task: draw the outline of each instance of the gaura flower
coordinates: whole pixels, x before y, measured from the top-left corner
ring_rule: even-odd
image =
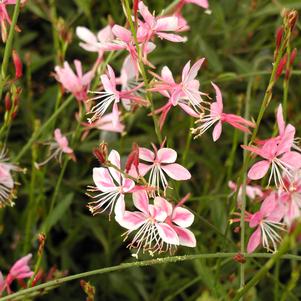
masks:
[[[125,208],[124,194],[131,192],[135,186],[134,181],[130,179],[125,177],[120,171],[116,170],[116,168],[120,170],[121,166],[120,161],[120,155],[116,150],[112,150],[108,157],[108,161],[115,166],[113,167],[105,168],[103,167],[93,168],[93,179],[95,186],[88,186],[88,192],[95,192],[96,194],[92,196],[90,195],[88,196],[98,200],[88,203],[88,207],[92,214],[96,214],[101,213],[108,209],[109,209],[109,216],[113,212],[113,208],[116,216],[123,215]]]
[[[193,224],[194,219],[194,215],[190,211],[185,208],[181,207],[181,206],[187,199],[189,195],[188,195],[182,199],[175,207],[169,202],[165,199],[161,197],[156,197],[156,204],[166,212],[167,212],[167,217],[164,222],[168,224],[177,234],[179,239],[179,244],[188,247],[196,247],[196,240],[194,234],[190,230],[186,229]]]
[[[63,154],[67,154],[71,159],[75,161],[76,160],[73,151],[69,146],[68,140],[66,136],[62,135],[61,131],[58,127],[54,132],[54,141],[49,143],[45,143],[50,146],[50,156],[44,161],[40,163],[35,164],[37,168],[39,168],[47,163],[54,158],[56,158],[57,159],[59,163],[61,163]]]
[[[126,90],[118,91],[116,87],[117,85],[115,74],[113,69],[108,64],[107,69],[107,74],[101,75],[101,81],[103,85],[104,91],[96,92],[91,92],[99,95],[95,97],[88,100],[90,101],[95,100],[99,102],[92,107],[88,114],[94,114],[87,120],[91,123],[101,117],[113,103],[112,118],[112,122],[115,127],[119,120],[119,114],[118,103],[123,99],[129,100],[135,104],[144,105],[148,105],[148,102],[139,96],[133,93],[142,87],[143,83],[130,90]]]
[[[8,162],[9,160],[7,156],[6,155],[6,151],[3,147],[0,153],[0,208],[7,206],[13,206],[14,204],[15,203],[11,200],[15,197],[13,191],[15,186],[13,178],[11,174],[12,171],[21,171],[21,169],[16,165]]]
[[[172,42],[184,42],[188,39],[176,34],[172,33],[180,30],[179,21],[176,16],[160,17],[156,17],[150,13],[148,9],[141,0],[138,5],[139,11],[143,18],[144,22],[140,21],[138,31],[138,37],[145,42],[147,42],[152,39],[155,35],[162,39],[165,39]]]
[[[125,239],[134,231],[137,231],[132,241],[128,246],[130,249],[134,248],[138,250],[133,256],[138,258],[138,254],[142,248],[143,253],[147,251],[152,255],[157,252],[159,253],[168,251],[172,251],[173,247],[179,245],[179,239],[177,233],[171,226],[164,222],[169,214],[160,205],[159,197],[154,198],[154,204],[149,204],[149,200],[146,191],[142,190],[133,193],[133,199],[134,205],[139,211],[130,212],[125,210],[123,215],[116,215],[115,218],[120,225],[129,230],[124,233]]]
[[[222,95],[220,90],[218,86],[212,83],[216,93],[216,102],[214,102],[210,105],[209,114],[206,115],[203,113],[200,114],[200,118],[195,123],[201,123],[201,125],[194,129],[192,129],[192,133],[196,134],[195,138],[199,137],[205,132],[212,126],[215,125],[212,135],[214,143],[220,138],[222,131],[222,124],[227,123],[236,128],[246,133],[250,133],[249,127],[255,127],[254,123],[243,118],[237,115],[225,113],[223,111],[223,104]]]
[[[256,229],[250,237],[248,242],[247,249],[247,253],[252,253],[260,244],[269,251],[277,251],[277,244],[280,242],[281,238],[280,234],[276,231],[282,230],[281,231],[285,230],[284,224],[280,222],[283,216],[283,206],[279,203],[277,193],[272,192],[263,202],[259,211],[253,214],[247,213],[246,217],[246,221],[249,221],[249,226]]]
[[[97,52],[99,57],[102,58],[103,54],[106,49],[108,43],[113,41],[114,39],[114,35],[112,31],[112,29],[110,25],[108,25],[105,27],[96,34],[92,33],[89,29],[85,27],[79,26],[76,29],[76,35],[83,41],[78,45],[87,51],[92,52]]]
[[[158,92],[169,99],[168,106],[171,107],[171,103],[174,106],[178,105],[188,114],[192,116],[196,116],[200,109],[202,109],[202,100],[201,95],[207,95],[204,93],[199,91],[199,82],[196,78],[197,74],[203,63],[205,59],[203,58],[195,63],[191,68],[190,65],[190,60],[184,67],[182,73],[182,79],[180,83],[176,83],[170,70],[167,66],[163,67],[162,71],[160,76],[152,72],[150,72],[153,76],[157,78],[158,80],[150,90]]]
[[[74,64],[76,69],[76,75],[72,70],[68,62],[64,62],[64,67],[56,66],[54,71],[56,72],[55,76],[56,80],[60,82],[67,91],[73,94],[75,98],[79,101],[83,101],[87,100],[87,92],[89,88],[91,82],[94,76],[94,71],[92,70],[84,74],[83,74],[81,62],[78,60],[74,60]]]
[[[0,297],[5,289],[9,295],[12,292],[10,287],[11,283],[15,280],[23,279],[32,277],[34,273],[30,268],[28,264],[32,256],[33,255],[29,254],[17,260],[14,264],[10,269],[8,274],[4,280],[4,278],[1,272],[0,273]]]
[[[170,148],[164,148],[162,144],[159,150],[153,145],[154,152],[146,148],[140,147],[139,150],[139,159],[147,163],[139,163],[138,167],[140,176],[144,176],[150,171],[148,182],[150,186],[155,187],[159,194],[161,184],[165,191],[168,186],[168,182],[166,178],[166,174],[171,178],[178,181],[191,179],[191,175],[189,171],[185,168],[179,164],[173,162],[175,162],[177,158],[177,154],[176,151]],[[133,169],[131,171],[133,175],[137,175]]]
[[[282,173],[284,173],[284,176],[291,176],[293,172],[301,167],[301,155],[297,152],[290,150],[292,146],[294,137],[294,131],[292,131],[290,127],[287,127],[284,134],[281,136],[271,138],[263,142],[263,144],[258,146],[250,146],[242,145],[242,148],[246,149],[259,156],[264,159],[254,164],[250,169],[248,173],[248,177],[252,180],[257,180],[263,178],[267,173],[271,165],[271,170],[269,178],[268,185],[269,185],[273,177],[275,183],[277,187],[284,186],[282,178]]]
[[[284,218],[284,223],[289,227],[291,226],[294,220],[301,216],[301,171],[299,170],[294,173],[292,177],[285,176],[283,180],[284,186],[278,193],[280,202],[283,204]]]

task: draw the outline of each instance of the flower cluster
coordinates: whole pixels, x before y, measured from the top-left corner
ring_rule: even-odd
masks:
[[[254,213],[246,212],[245,221],[249,223],[250,228],[256,228],[248,241],[247,252],[253,252],[260,244],[269,251],[276,251],[278,243],[281,241],[281,235],[286,229],[291,227],[294,220],[301,216],[301,158],[300,149],[296,143],[295,134],[295,127],[290,124],[285,124],[283,116],[282,106],[279,105],[276,116],[278,128],[278,135],[264,140],[256,140],[256,145],[242,145],[242,148],[261,158],[257,163],[253,164],[248,172],[248,176],[249,180],[258,180],[263,178],[268,174],[268,188],[264,190],[255,185],[246,185],[246,195],[251,199],[257,198],[261,203],[258,211]],[[238,199],[241,199],[242,189],[241,187],[238,193]],[[231,183],[232,189],[237,190],[237,184]],[[275,185],[275,189],[271,185],[273,181]],[[238,219],[234,219],[231,221],[238,221]]]
[[[158,151],[154,145],[154,152],[145,148],[134,148],[135,156],[130,155],[127,161],[131,164],[122,170],[120,155],[116,150],[112,150],[104,162],[105,167],[97,167],[93,169],[93,178],[95,186],[88,186],[88,193],[94,200],[87,205],[93,214],[101,213],[108,210],[110,216],[114,212],[116,221],[123,227],[127,229],[126,236],[135,231],[135,235],[128,247],[137,249],[136,256],[140,250],[148,251],[152,254],[169,250],[171,252],[179,245],[191,247],[195,246],[196,242],[193,233],[187,229],[193,222],[194,218],[193,214],[188,210],[180,206],[186,199],[186,198],[181,201],[175,206],[160,195],[161,191],[165,197],[165,194],[168,184],[167,176],[175,180],[188,180],[191,176],[188,170],[179,164],[175,163],[178,154],[173,149],[161,147]],[[129,199],[139,211],[132,211],[126,210],[128,201],[126,201],[126,195],[129,195]],[[148,181],[144,176],[149,173]],[[148,162],[149,164],[142,163],[140,160]],[[149,196],[153,202],[150,204]]]

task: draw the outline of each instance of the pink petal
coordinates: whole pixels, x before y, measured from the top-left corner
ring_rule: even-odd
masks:
[[[289,165],[291,170],[296,170],[301,168],[301,154],[297,152],[293,151],[291,151],[286,153],[279,159],[284,162],[288,165]]]
[[[211,83],[215,90],[216,94],[216,100],[220,111],[223,111],[223,107],[222,94],[218,86],[212,82]]]
[[[179,239],[177,234],[172,228],[172,227],[165,223],[156,223],[156,227],[158,231],[159,235],[162,239],[162,240],[168,244],[180,245],[179,244]]]
[[[276,194],[273,192],[272,192],[265,198],[261,205],[260,212],[261,212],[263,216],[268,216],[273,211],[277,204]]]
[[[261,231],[259,226],[253,233],[249,239],[247,247],[247,251],[248,253],[252,253],[260,244],[261,240]]]
[[[157,156],[157,160],[161,163],[173,163],[175,162],[177,158],[177,154],[176,151],[170,148],[162,148],[158,150]]]
[[[115,38],[114,37],[111,26],[109,25],[106,26],[101,30],[97,33],[97,37],[100,42],[106,42],[111,41]]]
[[[118,198],[115,203],[115,207],[114,210],[115,216],[123,216],[125,212],[125,205],[124,196],[122,193]]]
[[[171,17],[166,17],[158,18],[157,21],[156,27],[156,31],[176,31],[178,28],[178,17],[174,16],[169,16]]]
[[[208,0],[184,0],[185,3],[193,3],[203,8],[208,9],[209,7],[209,5]]]
[[[124,192],[129,192],[135,187],[135,183],[132,179],[126,178],[122,176],[123,180],[122,183],[122,187]]]
[[[173,227],[173,228],[177,234],[179,239],[179,244],[183,246],[190,247],[196,247],[196,239],[194,233],[189,230],[184,228],[184,229],[180,227],[174,226]]]
[[[172,213],[172,208],[173,210],[171,203],[170,203],[165,199],[161,197],[157,196],[154,200],[154,206],[157,208],[159,208],[165,212],[167,216],[170,216]]]
[[[149,162],[153,162],[155,158],[155,153],[150,150],[146,148],[140,147],[139,148],[139,158],[145,161]]]
[[[170,177],[175,180],[179,180],[177,181],[183,180],[187,180],[191,178],[191,174],[190,173],[187,169],[180,165],[176,163],[172,163],[174,164],[170,164],[163,166],[162,164],[161,166],[162,170],[164,170],[167,174]]]
[[[141,190],[133,193],[133,202],[136,208],[145,213],[146,214],[150,213],[149,212],[149,201],[148,196],[145,190]]]
[[[123,41],[127,43],[129,43],[131,41],[132,37],[131,32],[125,28],[119,25],[114,25],[112,29],[113,34],[118,38]]]
[[[171,70],[166,66],[164,66],[161,72],[161,76],[163,79],[165,81],[171,84],[174,84],[175,83]]]
[[[153,15],[149,12],[148,7],[144,5],[145,4],[141,1],[140,0],[138,5],[139,11],[146,23],[147,23],[152,26],[153,23],[155,19]]]
[[[79,26],[77,27],[76,28],[76,35],[82,40],[88,44],[98,43],[95,35],[87,28],[85,27]]]
[[[125,211],[123,215],[119,215],[115,216],[115,220],[119,223],[118,224],[127,229],[132,231],[137,229],[143,225],[145,223],[146,219],[145,215],[143,213],[139,212],[135,212]]]
[[[179,102],[178,105],[189,115],[193,117],[198,118],[199,116],[199,114],[195,112],[192,108],[187,105],[183,103]]]
[[[108,157],[108,161],[109,161],[115,166],[120,169],[121,168],[120,163],[120,157],[119,153],[115,150],[112,150],[109,155]],[[109,167],[110,174],[112,175],[115,181],[119,184],[121,184],[121,174],[119,171],[112,167]]]
[[[222,131],[222,122],[220,121],[219,120],[217,124],[216,124],[212,133],[213,141],[215,142],[220,138]]]
[[[142,176],[146,175],[150,170],[153,166],[154,165],[148,165],[143,163],[139,163],[138,167],[139,173]]]
[[[100,191],[104,192],[108,192],[116,190],[116,187],[114,183],[108,170],[108,169],[101,167],[97,168],[93,168],[93,180],[96,186]]]
[[[194,215],[188,210],[184,208],[180,207],[175,207],[175,208],[172,215],[172,222],[176,224],[181,227],[185,228],[190,227],[194,220]]]
[[[186,81],[190,82],[191,81],[195,79],[205,59],[206,58],[202,58],[197,61],[193,65],[189,71]]]
[[[256,180],[260,179],[264,177],[268,171],[270,166],[270,162],[265,160],[263,160],[254,164],[250,169],[248,173],[248,177],[252,180]]]
[[[190,61],[188,61],[185,65],[182,72],[182,82],[186,81],[186,79],[188,75],[190,68]]]
[[[158,32],[157,34],[161,39],[165,39],[172,42],[186,42],[187,40],[187,38],[185,37],[180,36],[180,35],[169,33]]]

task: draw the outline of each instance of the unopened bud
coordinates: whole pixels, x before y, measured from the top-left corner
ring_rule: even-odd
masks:
[[[22,77],[23,73],[22,62],[19,56],[16,51],[17,50],[13,50],[12,55],[14,65],[15,69],[15,78],[17,79]]]
[[[290,28],[291,32],[294,29],[296,22],[298,18],[298,12],[295,10],[293,10],[289,12],[287,16],[288,24]]]
[[[101,143],[98,147],[93,150],[94,157],[95,156],[101,165],[107,162],[108,150],[107,144],[105,143]]]
[[[43,252],[46,239],[46,234],[44,233],[39,233],[38,236],[39,247],[38,250],[38,255],[41,256]]]
[[[295,47],[291,53],[290,60],[290,66],[292,66],[296,57],[297,53],[297,49]]]
[[[95,299],[95,287],[88,282],[87,282],[84,280],[80,280],[80,284],[82,288],[87,296],[87,301],[94,301]]]
[[[275,80],[277,80],[280,76],[282,73],[287,61],[287,55],[283,56],[285,57],[282,57],[279,63],[278,67],[276,71]]]
[[[276,49],[277,51],[280,47],[282,41],[283,33],[283,28],[282,26],[278,28],[276,32]]]
[[[32,287],[34,287],[42,278],[44,274],[45,273],[41,270],[40,269],[36,275],[35,275],[33,280],[31,284]]]
[[[138,166],[139,164],[139,148],[138,144],[134,143],[132,147],[132,150],[128,157],[126,164],[125,171],[128,173],[132,166],[136,167],[135,168],[137,173],[139,174]]]

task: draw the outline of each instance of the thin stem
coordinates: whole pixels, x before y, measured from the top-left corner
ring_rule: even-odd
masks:
[[[1,69],[1,74],[0,95],[0,99],[2,99],[3,89],[5,84],[5,80],[7,73],[8,63],[12,52],[12,48],[13,40],[15,32],[15,28],[19,14],[20,10],[20,4],[21,0],[17,0],[14,9],[12,21],[10,27],[8,38],[6,42],[3,58]]]
[[[87,277],[123,270],[134,267],[142,267],[162,264],[169,263],[173,263],[193,260],[204,259],[229,258],[234,256],[238,253],[208,253],[206,254],[187,255],[181,256],[173,256],[142,261],[139,261],[127,263],[123,263],[119,265],[93,270],[86,272],[68,276],[53,280],[43,284],[38,285],[34,287],[28,288],[2,298],[0,298],[0,301],[13,300],[20,296],[24,296],[28,295],[37,291],[43,291],[47,288],[53,288],[63,283]],[[274,258],[279,252],[275,254],[263,253],[256,253],[250,254],[246,253],[242,255],[247,258]],[[301,256],[294,255],[288,254],[285,255],[281,253],[281,259],[292,259],[296,260],[301,261]]]
[[[141,49],[138,42],[136,30],[131,15],[131,11],[130,7],[129,2],[128,0],[121,0],[124,5],[127,20],[129,23],[134,40],[138,56],[138,60],[139,68],[141,75],[142,75],[146,91],[146,95],[151,107],[151,113],[153,120],[157,137],[160,144],[162,143],[162,137],[157,117],[154,112],[155,110],[150,91],[148,91],[149,85],[146,72],[144,66],[142,59],[142,54]]]
[[[39,129],[33,133],[31,137],[21,150],[17,155],[14,160],[16,162],[17,162],[25,155],[27,151],[35,141],[52,123],[60,113],[62,113],[66,108],[72,101],[73,99],[73,95],[70,95],[62,104]]]

